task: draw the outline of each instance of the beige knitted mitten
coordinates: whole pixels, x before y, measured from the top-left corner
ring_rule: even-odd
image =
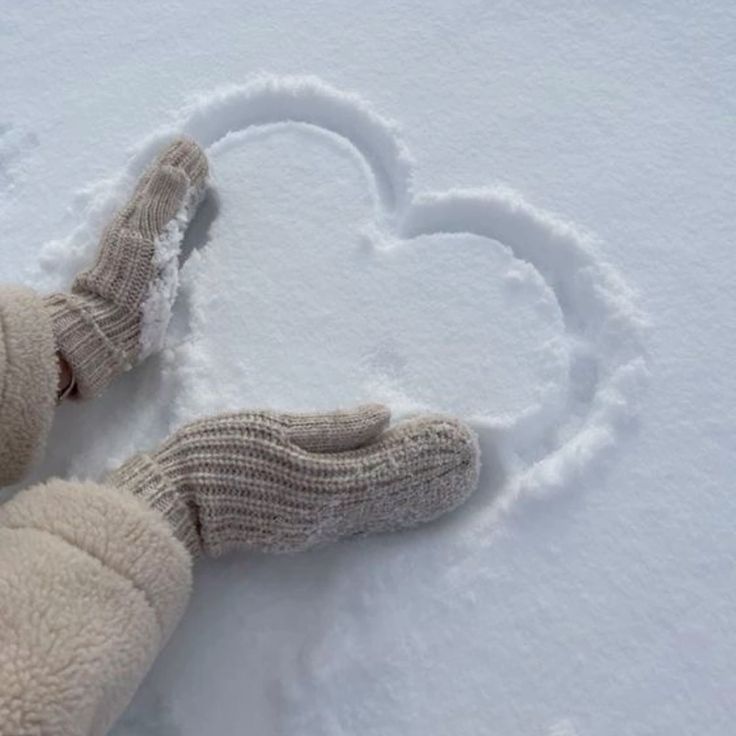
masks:
[[[279,552],[302,550],[349,535],[395,530],[428,521],[458,506],[472,493],[478,481],[479,451],[475,435],[467,426],[452,418],[428,417],[407,421],[387,431],[390,413],[381,405],[367,405],[348,412],[307,415],[290,415],[259,411],[222,415],[192,423],[174,434],[157,452],[135,456],[107,479],[112,485],[141,497],[168,519],[178,537],[195,556],[201,551],[215,556],[234,548]]]
[[[77,277],[69,293],[54,294],[45,300],[50,311],[57,347],[71,367],[79,395],[85,397],[97,395],[120,373],[161,349],[178,285],[178,257],[185,230],[203,196],[208,168],[205,154],[193,140],[181,138],[171,143],[158,157],[140,179],[130,200],[118,213],[103,234],[96,261],[92,267]]]

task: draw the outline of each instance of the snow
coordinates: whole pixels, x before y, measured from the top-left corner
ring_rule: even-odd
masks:
[[[188,132],[208,147],[214,181],[186,236],[179,291],[164,351],[121,379],[101,401],[60,407],[44,465],[34,474],[95,476],[202,412],[255,406],[294,410],[384,400],[397,418],[416,411],[446,411],[467,418],[480,433],[485,468],[481,488],[466,508],[422,530],[341,544],[293,558],[237,555],[199,565],[192,607],[114,734],[539,734],[545,736],[730,734],[736,712],[734,542],[734,351],[733,160],[735,12],[730,3],[566,4],[401,3],[219,2],[15,4],[0,19],[3,111],[0,115],[0,215],[4,277],[46,289],[63,287],[94,252],[96,236],[152,156],[176,132]]]
[[[159,235],[154,240],[154,253],[153,260],[156,270],[156,274],[149,287],[148,292],[141,306],[141,330],[138,360],[142,361],[163,349],[166,343],[166,334],[178,290],[180,254],[187,228],[205,194],[205,185],[188,188],[181,206]],[[59,255],[63,262],[63,247]]]

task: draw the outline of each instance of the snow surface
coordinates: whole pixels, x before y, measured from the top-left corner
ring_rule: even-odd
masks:
[[[165,351],[121,379],[102,400],[60,408],[44,466],[34,475],[94,476],[202,412],[253,406],[300,410],[382,399],[398,417],[420,410],[455,412],[473,423],[481,437],[485,467],[481,490],[464,509],[420,531],[346,543],[294,557],[238,556],[200,564],[191,608],[114,734],[532,734],[568,736],[732,733],[736,712],[733,466],[736,459],[734,353],[733,242],[736,11],[725,1],[703,8],[677,1],[640,4],[435,2],[220,2],[208,3],[17,3],[0,15],[0,91],[0,217],[5,281],[21,280],[43,290],[64,286],[94,252],[95,238],[157,150],[176,132],[187,132],[208,147],[214,181],[185,239],[179,292]]]

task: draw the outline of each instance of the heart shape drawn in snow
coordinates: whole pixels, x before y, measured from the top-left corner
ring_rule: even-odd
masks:
[[[497,416],[485,411],[464,417],[479,431],[486,463],[496,465],[497,500],[487,514],[495,516],[523,493],[539,494],[571,482],[608,448],[615,445],[621,433],[638,411],[639,396],[648,374],[642,343],[642,322],[624,282],[611,268],[599,260],[590,238],[564,222],[527,204],[519,195],[504,188],[455,189],[444,192],[415,193],[412,186],[413,161],[394,124],[379,116],[366,102],[311,77],[268,77],[258,77],[245,86],[228,88],[194,101],[169,125],[149,138],[134,155],[124,175],[95,195],[86,222],[60,244],[58,240],[45,249],[46,262],[58,267],[58,252],[62,250],[65,268],[75,270],[89,256],[87,244],[120,202],[133,177],[137,176],[167,139],[178,133],[189,134],[214,153],[228,137],[263,126],[286,125],[307,126],[339,139],[359,157],[375,190],[374,223],[366,234],[369,245],[401,248],[427,237],[465,234],[504,246],[556,301],[563,329],[561,338],[544,347],[563,370],[562,379],[541,387],[534,403],[519,412]],[[212,371],[205,352],[195,350],[198,359],[181,360],[181,354],[168,364],[182,390],[193,396],[205,388]],[[184,267],[182,291],[198,288]],[[208,329],[201,324],[188,341],[187,349]],[[172,416],[172,424],[189,417]]]

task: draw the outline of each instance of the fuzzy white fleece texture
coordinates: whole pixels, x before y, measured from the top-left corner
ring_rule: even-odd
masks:
[[[29,289],[15,286],[0,286],[0,487],[17,481],[42,451],[52,420],[56,399],[58,368],[50,319],[39,296]]]
[[[105,486],[55,480],[22,492],[0,508],[0,736],[103,736],[123,711],[180,617],[189,597],[191,582],[191,557],[158,514],[135,497]]]
[[[181,206],[173,218],[168,222],[163,231],[154,241],[154,264],[156,272],[144,301],[141,306],[141,326],[138,361],[141,362],[151,355],[160,351],[163,347],[168,326],[179,283],[179,255],[186,230],[204,196],[206,185],[188,188]]]

